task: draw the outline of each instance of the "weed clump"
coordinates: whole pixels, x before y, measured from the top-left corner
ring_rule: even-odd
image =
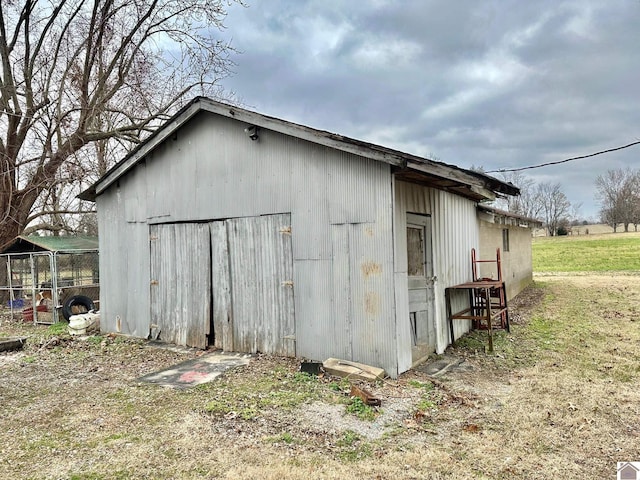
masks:
[[[352,397],[350,402],[346,408],[347,413],[354,415],[362,420],[369,421],[373,421],[377,416],[379,412],[375,408],[370,406],[366,404],[358,397]]]

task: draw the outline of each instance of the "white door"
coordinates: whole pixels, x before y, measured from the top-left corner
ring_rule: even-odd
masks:
[[[409,304],[409,321],[411,326],[412,358],[414,362],[435,351],[436,339],[434,316],[434,283],[436,279],[434,275],[431,236],[431,217],[426,215],[407,214],[407,245]]]

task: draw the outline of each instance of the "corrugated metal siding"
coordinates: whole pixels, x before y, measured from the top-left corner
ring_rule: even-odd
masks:
[[[330,261],[314,259],[295,259],[296,306],[298,355],[320,360],[333,356],[381,366],[391,375],[397,375],[394,304],[393,291],[387,287],[393,283],[392,242],[392,210],[390,177],[386,168],[380,169],[361,159],[345,163],[343,168],[350,172],[348,182],[342,179],[331,186],[331,204],[343,203],[348,205],[365,188],[369,190],[370,203],[354,202],[355,208],[349,215],[345,210],[333,209],[333,221],[345,220],[329,225],[308,225],[309,231],[322,231],[325,238],[329,229]],[[298,240],[299,225],[294,222],[294,245]],[[364,222],[371,217],[375,222]]]
[[[352,341],[353,358],[369,364],[377,364],[382,358],[386,365],[397,363],[395,348],[394,295],[390,286],[393,279],[392,251],[391,247],[392,233],[390,229],[378,228],[378,224],[348,224],[349,228],[350,289],[351,295]],[[395,377],[396,368],[389,373]]]
[[[449,193],[414,184],[398,181],[394,183],[395,197],[394,215],[395,237],[394,262],[398,352],[400,372],[411,367],[411,343],[409,323],[405,321],[409,316],[407,286],[406,229],[406,213],[432,215],[432,242],[434,265],[434,273],[437,278],[434,287],[435,303],[434,308],[437,343],[437,351],[441,354],[449,343],[444,290],[448,286],[471,280],[470,259],[471,248],[477,248],[479,235],[474,202]],[[468,322],[456,322],[455,329],[456,337],[467,331],[469,327]],[[461,308],[465,301],[463,297],[455,296],[452,308]]]
[[[446,316],[446,308],[444,300],[444,289],[449,286],[472,280],[470,257],[472,248],[478,248],[479,240],[479,232],[476,214],[476,207],[475,202],[438,190],[434,196],[432,205],[434,224],[434,257],[435,268],[438,272],[438,281],[435,286],[437,325],[437,353],[443,352],[449,344],[449,334]],[[457,320],[454,324],[454,334],[456,338],[469,330],[470,326],[469,322]],[[466,304],[464,293],[452,297],[452,309],[457,310],[463,308]]]
[[[291,211],[293,224],[298,234],[293,246],[295,259],[329,259],[331,255],[331,243],[327,232],[329,224],[375,222],[377,218],[376,189],[368,180],[386,177],[388,185],[389,165],[267,131],[260,131],[260,140],[253,142],[245,135],[243,125],[229,120],[205,116],[202,122],[190,124],[178,133],[177,140],[170,141],[154,153],[148,163],[153,166],[147,174],[149,212],[147,216],[150,221],[162,223],[244,217]]]
[[[144,193],[146,188],[144,175],[138,174],[145,169],[137,168],[119,181],[119,187],[115,186],[97,198],[98,217],[100,234],[99,238],[101,283],[100,295],[101,315],[101,327],[103,331],[119,332],[145,338],[149,333],[150,316],[149,281],[150,266],[149,261],[149,232],[147,223],[126,221],[124,192],[130,190]],[[138,208],[145,210],[144,194],[139,201]]]
[[[362,182],[362,178],[379,180],[388,178],[389,170],[387,165],[342,153],[333,169],[328,173],[327,180],[328,184],[329,220],[331,224],[375,223],[378,212],[376,205],[376,190],[381,186],[377,181],[375,187],[367,182]]]
[[[342,316],[335,315],[333,311],[333,294],[334,286],[332,276],[332,267],[331,260],[294,260],[294,286],[296,322],[296,352],[298,356],[316,360],[323,360],[331,356],[336,356],[342,358],[351,358],[346,356],[351,351],[348,346],[350,339],[344,333],[346,325],[342,323]]]
[[[291,251],[290,214],[249,217],[209,223],[160,224],[150,226],[151,260],[151,337],[182,345],[204,348],[208,346],[211,322],[214,327],[215,345],[228,350],[248,352],[264,352],[291,356],[295,355],[292,255]]]
[[[124,201],[123,202],[126,221],[130,223],[142,223],[146,222],[146,193],[145,178],[146,164],[143,162],[137,164],[134,171],[134,175],[129,178],[134,181],[134,185],[128,185],[126,181],[122,184],[126,187],[121,189]]]
[[[149,188],[149,218],[162,222],[202,221],[263,215],[290,211],[292,196],[296,190],[292,177],[298,169],[303,169],[308,161],[305,157],[306,150],[300,142],[288,141],[287,137],[269,132],[262,132],[259,141],[251,141],[244,131],[245,125],[234,121],[203,114],[177,132],[175,140],[168,141],[148,160],[149,169],[147,181]]]
[[[149,156],[146,163],[152,166],[146,172],[144,180],[146,184],[146,219],[151,222],[155,221],[160,222],[170,220],[170,216],[174,199],[173,194],[168,193],[172,191],[171,186],[170,177],[178,189],[183,187],[188,184],[183,183],[183,176],[174,177],[175,173],[172,169],[172,162],[163,159],[180,154],[177,152],[172,152],[173,143],[162,145]],[[162,167],[158,168],[156,164],[162,162]],[[179,164],[182,162],[173,162]],[[131,176],[130,172],[127,176]]]
[[[334,323],[335,335],[339,346],[336,350],[336,357],[348,359],[353,358],[353,328],[352,324],[353,314],[353,300],[351,290],[351,263],[350,259],[349,224],[339,224],[331,226],[332,248],[332,260],[330,264],[331,280],[329,286],[333,301],[333,310],[332,315]]]
[[[291,175],[291,190],[292,202],[296,205],[292,209],[292,227],[294,232],[293,252],[295,260],[326,260],[330,258],[331,247],[330,240],[326,233],[329,223],[328,174],[335,159],[331,152],[318,149],[316,145],[310,145],[305,155],[299,150],[304,147],[299,140],[292,140],[294,148],[289,147],[288,152],[297,159],[294,170]]]

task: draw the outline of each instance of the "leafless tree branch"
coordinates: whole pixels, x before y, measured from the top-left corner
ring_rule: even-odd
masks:
[[[0,1],[0,248],[22,232],[29,223],[42,216],[80,210],[60,205],[52,209],[52,203],[69,200],[63,190],[77,190],[89,177],[94,179],[113,163],[115,157],[139,142],[182,105],[186,96],[197,88],[201,94],[219,95],[219,79],[229,74],[232,63],[229,58],[232,48],[216,39],[213,33],[224,26],[226,0],[64,0],[56,2],[25,1]]]

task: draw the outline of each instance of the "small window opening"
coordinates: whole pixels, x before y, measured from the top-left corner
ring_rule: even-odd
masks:
[[[509,229],[502,229],[503,250],[503,252],[508,252],[510,251],[509,246]]]
[[[422,227],[418,228],[411,226],[407,227],[407,241],[408,263],[408,275],[413,277],[420,276],[425,276],[425,253],[424,230]]]

